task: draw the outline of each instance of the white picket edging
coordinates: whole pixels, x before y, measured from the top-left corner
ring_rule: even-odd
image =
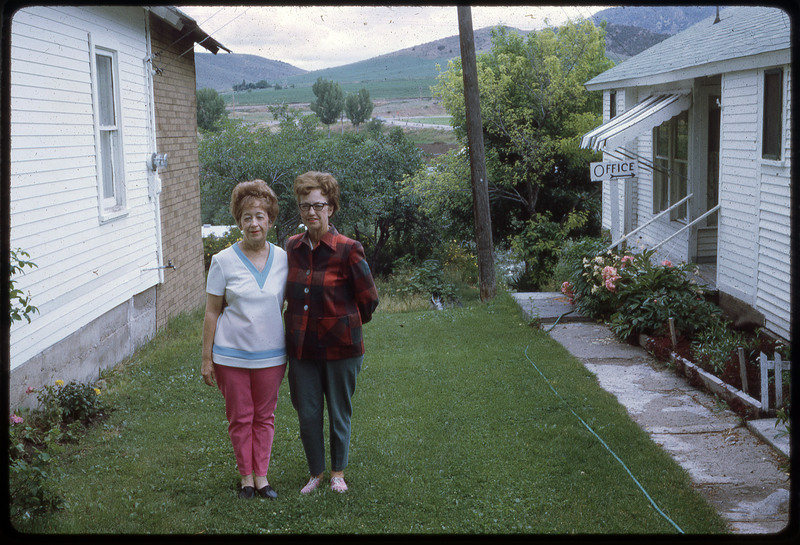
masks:
[[[775,384],[775,400],[776,409],[782,406],[783,402],[782,396],[783,392],[782,383],[782,370],[791,371],[791,364],[789,361],[783,362],[780,353],[774,353],[774,360],[767,360],[768,356],[761,351],[760,356],[761,401],[761,403],[764,411],[769,411],[768,370],[774,370]]]

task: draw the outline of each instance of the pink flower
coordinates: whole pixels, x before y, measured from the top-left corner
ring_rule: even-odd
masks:
[[[23,423],[24,419],[16,414],[12,414],[10,418],[12,425],[15,424],[19,424]]]
[[[35,392],[35,388],[31,386],[29,386],[26,391],[26,394],[30,394],[34,392]]]
[[[561,289],[561,293],[571,298],[573,295],[572,287],[570,282],[566,281],[562,283]]]
[[[623,268],[628,264],[633,262],[633,256],[629,255],[626,255],[621,258],[621,267]]]
[[[670,260],[665,260],[663,261],[662,261],[661,265],[667,267],[672,267],[673,265]]]
[[[617,274],[617,269],[611,266],[607,266],[603,268],[602,272],[602,276],[604,280],[608,279],[609,277],[616,276]]]
[[[617,273],[617,269],[611,266],[606,266],[602,271],[602,275],[605,287],[608,291],[615,292],[616,288],[615,283],[620,277]]]

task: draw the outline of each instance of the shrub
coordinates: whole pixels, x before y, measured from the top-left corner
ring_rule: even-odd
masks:
[[[542,214],[537,214],[527,222],[523,231],[511,239],[511,246],[514,256],[525,262],[525,270],[521,276],[513,281],[512,287],[519,291],[537,291],[551,279],[559,259],[563,244],[573,232],[577,231],[587,223],[588,217],[585,212],[571,212],[562,224],[551,220],[550,212]]]
[[[17,412],[10,417],[9,434],[9,509],[11,520],[29,519],[38,514],[63,506],[63,500],[49,488],[51,482],[60,475],[60,470],[54,463],[54,459],[48,451],[53,451],[61,437],[61,429],[57,426],[42,430],[31,424],[31,417],[24,418]]]
[[[669,318],[673,318],[676,329],[690,337],[696,332],[712,326],[721,318],[721,312],[719,308],[705,300],[703,290],[686,275],[697,269],[693,264],[682,264],[675,266],[667,261],[657,265],[653,263],[653,250],[647,250],[639,254],[626,258],[617,270],[618,276],[614,284],[618,295],[617,309],[611,317],[611,328],[618,337],[625,339],[637,333],[656,334],[664,330]]]
[[[596,319],[607,319],[617,309],[619,302],[619,296],[617,288],[621,272],[632,257],[628,255],[622,256],[607,251],[603,254],[582,257],[576,272],[572,276],[572,289],[576,306],[581,313]],[[582,248],[588,251],[594,248],[592,244],[586,243]],[[579,255],[576,249],[573,260]]]
[[[417,294],[423,294],[426,298],[430,297],[438,299],[442,302],[448,302],[452,303],[457,301],[456,287],[452,284],[445,281],[442,267],[439,261],[434,259],[425,260],[422,264],[414,266],[409,258],[400,258],[396,264],[398,272],[394,275],[393,282],[396,286],[399,282],[401,287],[395,289],[395,293],[410,296]]]
[[[736,352],[738,347],[745,347],[746,343],[743,334],[730,329],[730,322],[720,319],[707,328],[697,332],[696,336],[692,343],[692,350],[699,363],[704,366],[708,366],[717,376],[721,376],[728,362]]]
[[[103,414],[106,408],[100,397],[100,390],[89,384],[72,381],[66,384],[61,380],[57,380],[54,385],[47,385],[40,389],[28,388],[27,394],[37,393],[38,409],[24,413],[16,412],[10,416],[9,437],[9,487],[10,513],[12,519],[29,519],[37,514],[61,507],[65,504],[57,492],[51,489],[54,480],[61,472],[55,463],[57,454],[62,450],[62,443],[76,441],[82,427]]]
[[[52,386],[44,386],[37,394],[39,405],[39,413],[48,421],[54,424],[61,422],[67,424],[78,421],[87,423],[104,412],[104,407],[100,397],[100,390],[89,384],[72,381],[66,384],[59,380]]]
[[[455,239],[446,244],[442,252],[442,257],[444,277],[453,279],[456,282],[460,282],[475,285],[478,281],[478,267],[477,258],[474,252],[475,243],[459,243]]]

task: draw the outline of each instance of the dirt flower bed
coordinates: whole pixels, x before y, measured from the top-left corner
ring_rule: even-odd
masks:
[[[743,388],[738,351],[730,352],[722,367],[710,363],[708,357],[696,353],[691,339],[683,335],[677,335],[675,348],[672,344],[671,335],[665,334],[650,336],[644,346],[656,359],[666,362],[671,360],[673,353],[693,363],[708,373],[715,376],[725,383],[757,400],[761,400],[761,376],[759,358],[761,352],[765,353],[771,361],[776,351],[783,354],[785,360],[785,347],[775,339],[757,330],[741,332],[745,341],[742,346],[745,350],[745,366],[747,386]],[[687,376],[691,385],[702,389],[704,382],[694,373],[684,368],[678,360],[678,371]],[[753,417],[751,408],[739,403],[731,403],[731,409],[742,417]],[[769,389],[769,407],[776,407],[776,399],[773,378],[770,374]],[[790,399],[790,384],[783,380],[782,389],[784,402]]]
[[[788,348],[758,328],[744,330],[734,328],[706,288],[696,283],[696,266],[689,263],[675,263],[656,257],[654,250],[611,252],[605,243],[594,238],[568,242],[562,250],[558,268],[567,272],[562,291],[583,315],[606,322],[619,339],[638,344],[641,337],[650,339],[643,345],[661,361],[673,361],[694,385],[720,392],[736,412],[745,417],[759,417],[768,407],[757,408],[761,397],[760,353],[764,352],[771,361],[777,351],[785,362],[790,360]],[[788,373],[779,379],[782,386],[783,401],[777,412],[788,417],[790,399]],[[739,346],[743,348],[746,365],[746,387],[742,384],[738,351]],[[770,407],[776,409],[774,373],[770,373],[769,384]],[[676,339],[674,347],[672,340],[673,331]]]

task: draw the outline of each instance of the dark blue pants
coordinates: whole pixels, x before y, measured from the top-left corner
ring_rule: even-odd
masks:
[[[327,402],[329,427],[331,466],[332,471],[342,471],[347,467],[351,428],[352,404],[351,400],[356,388],[356,380],[363,360],[363,356],[339,360],[301,360],[290,358],[288,369],[288,377],[291,401],[298,414],[300,433],[311,475],[320,475],[325,469],[324,420],[324,409]]]

